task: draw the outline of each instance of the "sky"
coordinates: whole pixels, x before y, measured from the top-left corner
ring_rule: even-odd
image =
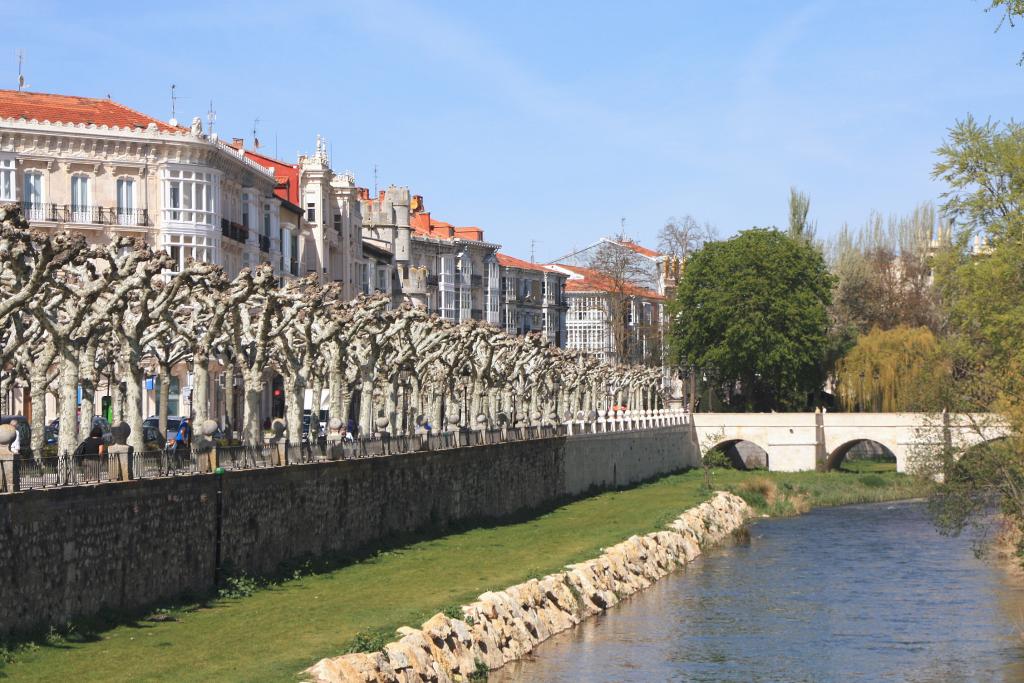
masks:
[[[548,261],[619,230],[651,247],[668,217],[690,214],[727,237],[751,226],[786,225],[789,187],[808,193],[819,236],[831,236],[845,223],[861,225],[870,212],[908,214],[920,201],[937,201],[944,188],[929,176],[947,129],[966,115],[1002,121],[1021,115],[1024,27],[996,29],[1000,17],[984,11],[987,0],[885,0],[600,2],[596,1],[418,2],[413,1],[94,3],[36,1],[5,6],[5,37],[0,52],[0,87],[16,87],[16,49],[24,50],[26,83],[35,91],[112,98],[157,118],[171,118],[170,85],[176,84],[178,121],[206,115],[212,100],[219,136],[252,138],[255,125],[264,152],[290,161],[313,150],[318,132],[328,140],[333,168],[352,170],[363,187],[408,185],[437,219],[484,228],[486,238],[517,257]]]

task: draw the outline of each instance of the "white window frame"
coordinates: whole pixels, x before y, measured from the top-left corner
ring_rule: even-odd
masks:
[[[163,203],[162,214],[164,222],[182,224],[192,224],[210,227],[214,226],[217,213],[219,198],[220,173],[205,167],[181,166],[175,165],[162,169],[161,180]]]
[[[81,173],[75,173],[70,177],[71,187],[70,197],[71,219],[72,223],[91,223],[91,204],[92,184],[91,179],[87,174]]]
[[[139,218],[135,210],[137,201],[136,192],[136,178],[129,176],[118,176],[115,182],[116,198],[117,220],[119,225],[139,225]],[[128,188],[126,192],[124,188]]]
[[[16,186],[17,170],[16,158],[12,155],[0,155],[0,201],[7,201],[12,202],[17,201],[17,190]]]
[[[23,172],[23,210],[26,219],[30,221],[42,221],[47,219],[45,202],[46,196],[45,174],[40,169],[28,169]],[[29,177],[38,179],[38,201],[35,201],[29,188],[30,184]]]

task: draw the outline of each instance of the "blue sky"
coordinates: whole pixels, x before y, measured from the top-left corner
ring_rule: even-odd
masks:
[[[943,191],[930,177],[933,153],[950,125],[967,114],[1004,121],[1019,113],[1024,72],[1016,63],[1024,46],[1024,28],[994,32],[999,17],[984,11],[986,0],[647,2],[253,2],[91,3],[12,2],[4,10],[9,86],[15,86],[15,48],[25,50],[27,81],[35,91],[111,97],[159,118],[170,118],[169,84],[177,84],[179,121],[204,114],[213,99],[219,135],[250,138],[256,117],[265,151],[293,161],[297,151],[311,152],[318,132],[330,141],[333,167],[355,171],[359,184],[372,188],[375,164],[380,185],[409,185],[438,219],[485,228],[486,237],[525,259],[535,239],[537,260],[555,257],[616,229],[624,216],[628,234],[651,246],[666,217],[688,213],[716,225],[723,237],[753,225],[785,224],[788,188],[794,184],[811,196],[811,216],[826,237],[846,222],[860,224],[871,209],[900,214]]]

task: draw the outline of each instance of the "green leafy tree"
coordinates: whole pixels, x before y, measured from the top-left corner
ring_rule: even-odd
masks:
[[[795,187],[790,187],[788,235],[792,237],[801,237],[809,241],[813,241],[816,233],[816,222],[809,220],[810,199],[807,194],[800,191]]]
[[[679,283],[676,297],[670,305],[670,343],[674,361],[681,366],[700,368],[723,402],[735,410],[789,410],[806,408],[809,395],[822,387],[822,367],[833,281],[819,250],[803,239],[791,237],[777,230],[754,228],[725,241],[707,244],[692,256]]]
[[[890,330],[872,329],[868,334],[860,336],[854,346],[838,363],[836,369],[836,383],[840,400],[846,409],[879,412],[893,412],[921,410],[931,404],[935,389],[946,376],[948,368],[936,338],[928,328],[900,326]]]
[[[969,525],[985,529],[993,506],[1024,533],[1024,392],[1024,172],[1024,132],[1018,124],[976,123],[970,118],[951,129],[948,141],[939,149],[934,174],[949,184],[944,208],[958,219],[958,233],[952,245],[936,254],[934,262],[936,284],[946,320],[944,345],[952,371],[941,397],[954,413],[995,413],[1010,429],[1010,438],[982,444],[963,455],[948,444],[931,460],[944,477],[929,504],[940,529],[957,533]],[[984,419],[975,426],[981,437],[992,437],[992,425]]]

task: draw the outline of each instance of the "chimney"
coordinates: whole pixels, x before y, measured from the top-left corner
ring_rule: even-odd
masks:
[[[232,141],[231,146],[236,149],[240,150],[244,150],[244,138],[233,138]]]

